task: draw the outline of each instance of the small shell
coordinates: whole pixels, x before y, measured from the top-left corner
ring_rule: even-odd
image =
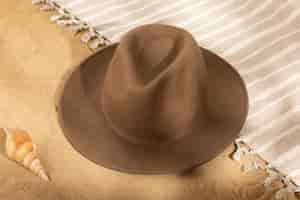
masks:
[[[49,181],[49,178],[45,172],[45,171],[40,161],[37,156],[36,145],[32,142],[31,138],[28,133],[22,130],[18,129],[5,129],[6,135],[6,153],[9,159],[13,160],[28,169],[41,178],[46,181]]]

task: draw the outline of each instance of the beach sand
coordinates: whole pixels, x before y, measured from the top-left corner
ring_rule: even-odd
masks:
[[[175,175],[132,175],[109,170],[96,165],[84,158],[73,149],[63,136],[56,119],[54,99],[61,79],[65,73],[91,53],[80,40],[65,28],[60,28],[50,22],[49,17],[52,13],[39,12],[39,6],[32,6],[30,0],[2,0],[0,6],[0,127],[18,127],[29,131],[38,148],[39,153],[42,163],[52,179],[50,183],[45,182],[14,162],[8,160],[4,155],[0,153],[0,199],[11,200],[93,200],[205,200],[221,199],[225,200],[234,199],[238,200],[247,199],[272,199],[275,193],[265,191],[262,185],[265,175],[262,171],[247,173],[242,172],[239,164],[230,159],[229,155],[233,150],[233,145],[229,147],[215,159],[188,173]],[[0,139],[3,143],[3,134]]]

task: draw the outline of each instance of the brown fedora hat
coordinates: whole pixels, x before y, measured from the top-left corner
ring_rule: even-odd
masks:
[[[237,72],[224,60],[206,49],[199,47],[191,34],[179,28],[163,25],[154,24],[138,27],[124,35],[119,43],[113,44],[97,52],[86,59],[69,74],[63,84],[63,89],[59,96],[57,107],[59,119],[63,132],[74,148],[87,158],[104,167],[130,173],[173,173],[185,170],[208,161],[213,158],[235,139],[243,126],[248,112],[248,98],[246,89],[243,81]]]

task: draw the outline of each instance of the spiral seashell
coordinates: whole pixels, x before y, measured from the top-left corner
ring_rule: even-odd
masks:
[[[41,178],[46,181],[50,180],[45,171],[40,161],[37,156],[36,145],[32,142],[31,138],[28,133],[22,130],[18,129],[4,129],[4,130],[6,134],[6,141],[5,150],[8,157],[10,159],[15,161],[31,171],[35,174]]]

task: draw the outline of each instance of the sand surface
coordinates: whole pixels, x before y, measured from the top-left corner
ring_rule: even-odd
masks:
[[[66,71],[91,53],[83,44],[66,29],[59,28],[48,20],[51,13],[41,13],[37,6],[32,6],[30,0],[1,0],[0,5],[0,127],[18,127],[28,130],[39,147],[39,152],[42,162],[53,180],[48,184],[18,165],[8,160],[0,153],[0,199],[11,200],[93,200],[183,200],[244,199],[273,199],[274,192],[266,192],[261,184],[265,175],[264,172],[259,172],[247,174],[240,171],[240,165],[229,158],[229,154],[233,149],[232,145],[214,160],[186,174],[153,176],[133,175],[117,172],[100,167],[87,160],[74,151],[62,134],[56,120],[54,101],[55,94],[60,80]],[[0,140],[2,143],[4,139],[0,132]]]

